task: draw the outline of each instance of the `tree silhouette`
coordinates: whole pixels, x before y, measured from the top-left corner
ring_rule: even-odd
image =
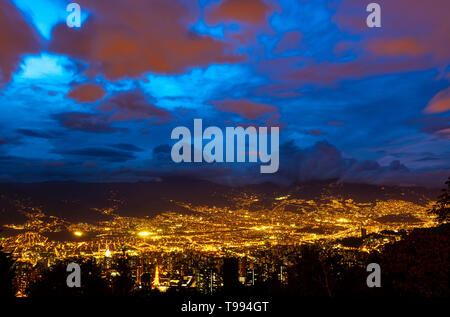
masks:
[[[450,291],[449,278],[450,224],[444,224],[440,227],[416,229],[408,235],[405,239],[388,245],[375,262],[380,264],[382,271],[382,286],[380,289],[384,295],[393,296],[447,297]]]
[[[301,255],[296,264],[293,271],[290,272],[289,281],[291,292],[304,296],[335,296],[334,292],[342,269],[341,260],[340,256],[332,253],[327,250],[322,249],[318,246],[311,246],[307,245],[302,247],[301,251]]]
[[[11,254],[7,253],[1,251],[3,247],[0,247],[0,297],[14,296],[14,292],[13,281],[15,275],[14,262],[12,259]]]
[[[431,213],[436,215],[437,217],[437,221],[440,223],[446,223],[449,221],[450,215],[450,175],[448,179],[445,183],[446,185],[447,183],[448,188],[446,188],[442,189],[442,194],[438,197],[438,201],[436,203],[430,211]]]
[[[68,260],[59,262],[54,265],[43,272],[41,278],[31,283],[27,291],[28,295],[32,297],[41,296],[104,296],[109,294],[108,283],[101,276],[101,270],[92,259],[76,260]],[[66,282],[68,274],[67,270],[67,266],[70,262],[74,262],[80,264],[81,274],[81,288],[74,287],[72,288],[68,287]]]
[[[131,295],[132,291],[133,291],[134,283],[131,270],[128,259],[124,255],[119,257],[115,263],[114,268],[117,271],[118,275],[112,278],[112,291],[113,295],[118,296],[126,296]]]

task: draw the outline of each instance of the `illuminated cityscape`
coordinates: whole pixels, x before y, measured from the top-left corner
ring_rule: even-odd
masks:
[[[225,259],[238,258],[239,281],[244,285],[253,286],[257,280],[263,281],[276,274],[280,282],[287,283],[287,268],[294,263],[299,248],[304,245],[320,245],[340,252],[351,251],[350,256],[367,254],[375,250],[382,250],[385,244],[400,240],[406,233],[415,228],[427,228],[435,225],[435,219],[428,212],[433,202],[424,198],[420,204],[404,200],[392,199],[358,203],[354,199],[322,195],[320,199],[310,200],[293,197],[289,194],[269,198],[260,194],[243,192],[227,196],[229,206],[222,207],[192,204],[188,202],[172,201],[173,205],[180,205],[191,212],[185,213],[166,211],[152,217],[125,217],[113,208],[92,211],[107,214],[110,220],[105,221],[72,223],[55,216],[46,216],[45,211],[39,207],[23,207],[27,220],[22,224],[5,224],[2,231],[10,236],[2,236],[1,244],[6,252],[11,252],[15,259],[20,273],[17,277],[18,294],[25,294],[29,282],[38,275],[39,271],[60,261],[77,258],[92,258],[103,267],[103,273],[109,276],[116,274],[112,265],[116,259],[125,256],[130,262],[135,288],[147,286],[164,292],[171,288],[194,288],[204,293],[212,294],[223,287],[221,268]],[[355,238],[360,239],[360,243],[356,246],[348,242]],[[254,210],[253,204],[262,203],[260,209]]]

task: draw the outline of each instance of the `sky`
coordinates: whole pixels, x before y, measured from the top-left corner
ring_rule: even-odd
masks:
[[[82,13],[81,28],[69,28],[66,23],[68,0],[0,0],[0,182],[78,181],[84,182],[147,181],[169,176],[195,177],[232,185],[270,181],[282,184],[330,179],[378,184],[441,186],[450,174],[450,25],[448,0],[377,0],[381,7],[381,28],[368,28],[366,22],[368,1],[354,0],[244,0],[88,0],[78,0]],[[173,163],[170,157],[172,130],[178,126],[192,127],[195,118],[202,118],[204,126],[256,126],[280,127],[280,170],[274,174],[259,174],[260,163]]]

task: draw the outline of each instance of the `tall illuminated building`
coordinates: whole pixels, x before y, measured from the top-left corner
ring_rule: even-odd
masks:
[[[104,254],[105,264],[105,265],[107,269],[111,268],[112,264],[112,258],[111,253],[109,249],[109,246],[107,246],[107,248]]]
[[[159,270],[158,266],[156,266],[155,275],[152,285],[152,289],[158,288],[160,285]]]

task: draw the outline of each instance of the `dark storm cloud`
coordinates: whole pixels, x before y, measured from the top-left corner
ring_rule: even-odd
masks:
[[[81,149],[64,151],[57,151],[58,154],[76,156],[86,158],[91,158],[89,159],[95,158],[100,159],[111,162],[125,162],[137,158],[133,154],[127,151],[121,151],[105,148],[85,148]]]
[[[162,144],[157,146],[153,149],[152,156],[155,160],[160,161],[170,161],[171,159],[170,152],[171,154],[171,149],[170,145],[166,144]]]
[[[12,156],[6,156],[0,155],[0,161],[5,162],[14,162],[16,159],[16,157]]]
[[[434,157],[424,157],[419,159],[418,159],[415,161],[421,162],[430,161],[434,161],[439,160],[438,158]]]
[[[311,147],[301,148],[296,145],[293,140],[280,146],[280,167],[278,172],[274,174],[260,174],[259,164],[208,164],[198,163],[194,169],[188,164],[176,164],[170,162],[170,146],[162,145],[154,149],[153,162],[147,170],[131,170],[127,172],[139,177],[148,176],[158,177],[177,176],[195,177],[231,185],[240,185],[270,181],[282,185],[288,185],[294,183],[304,183],[317,180],[328,180],[332,179],[347,182],[378,184],[399,184],[407,186],[440,186],[450,174],[450,166],[446,166],[436,169],[411,170],[398,160],[392,160],[389,164],[382,166],[378,162],[370,160],[361,161],[351,158],[344,157],[341,151],[333,145],[325,141],[318,142]]]
[[[279,177],[292,181],[303,182],[318,179],[329,179],[340,178],[356,161],[343,158],[341,152],[335,147],[326,142],[319,142],[310,148],[301,149],[295,145],[294,140],[284,144],[280,148],[280,170]]]
[[[143,149],[133,144],[123,143],[119,144],[110,145],[113,147],[121,150],[133,152],[142,152],[143,150]]]
[[[435,170],[412,171],[398,160],[392,160],[389,164],[382,166],[378,162],[369,160],[363,161],[344,157],[341,151],[326,141],[318,142],[311,147],[301,148],[291,141],[280,146],[280,167],[278,172],[274,174],[261,174],[259,168],[260,163],[246,163],[242,164],[230,163],[196,163],[194,168],[189,163],[173,163],[170,158],[171,147],[166,144],[155,147],[153,151],[153,157],[147,168],[143,169],[135,168],[120,169],[121,175],[143,179],[150,177],[158,177],[183,176],[191,178],[198,178],[234,186],[254,183],[273,182],[282,185],[288,185],[294,183],[303,183],[316,180],[328,180],[332,179],[347,182],[378,184],[400,184],[408,186],[420,185],[427,186],[438,186],[445,180],[444,176],[450,172],[450,166],[445,167]]]
[[[362,162],[351,158],[345,158],[337,148],[327,142],[319,142],[310,148],[300,149],[291,141],[281,146],[280,151],[280,174],[273,176],[281,182],[306,182],[312,180],[336,179],[347,182],[379,184],[400,184],[408,186],[437,186],[442,183],[450,172],[450,166],[445,167],[438,170],[418,170],[412,171],[398,160],[393,160],[388,166],[381,166],[378,162],[367,160]]]
[[[121,128],[116,128],[112,127],[108,116],[104,114],[95,114],[75,112],[68,112],[57,114],[52,116],[55,120],[59,121],[62,125],[69,129],[95,133],[112,133],[125,130]]]
[[[97,109],[104,112],[109,113],[109,121],[124,121],[136,119],[139,120],[145,120],[151,124],[160,124],[167,123],[172,117],[171,113],[164,109],[157,107],[149,102],[143,92],[138,89],[130,91],[118,93],[101,104]]]
[[[162,144],[154,148],[153,153],[154,154],[165,153],[169,153],[171,152],[171,148],[170,145],[166,144]]]
[[[25,136],[40,138],[49,139],[55,138],[57,135],[56,133],[48,132],[40,130],[22,129],[17,129],[16,132]]]
[[[450,138],[450,117],[426,117],[420,119],[412,120],[407,123],[413,125],[418,126],[421,131],[426,133],[431,134],[439,138],[448,139]]]
[[[19,141],[20,137],[18,136],[14,137],[8,138],[0,138],[0,146],[7,144],[19,144]]]

